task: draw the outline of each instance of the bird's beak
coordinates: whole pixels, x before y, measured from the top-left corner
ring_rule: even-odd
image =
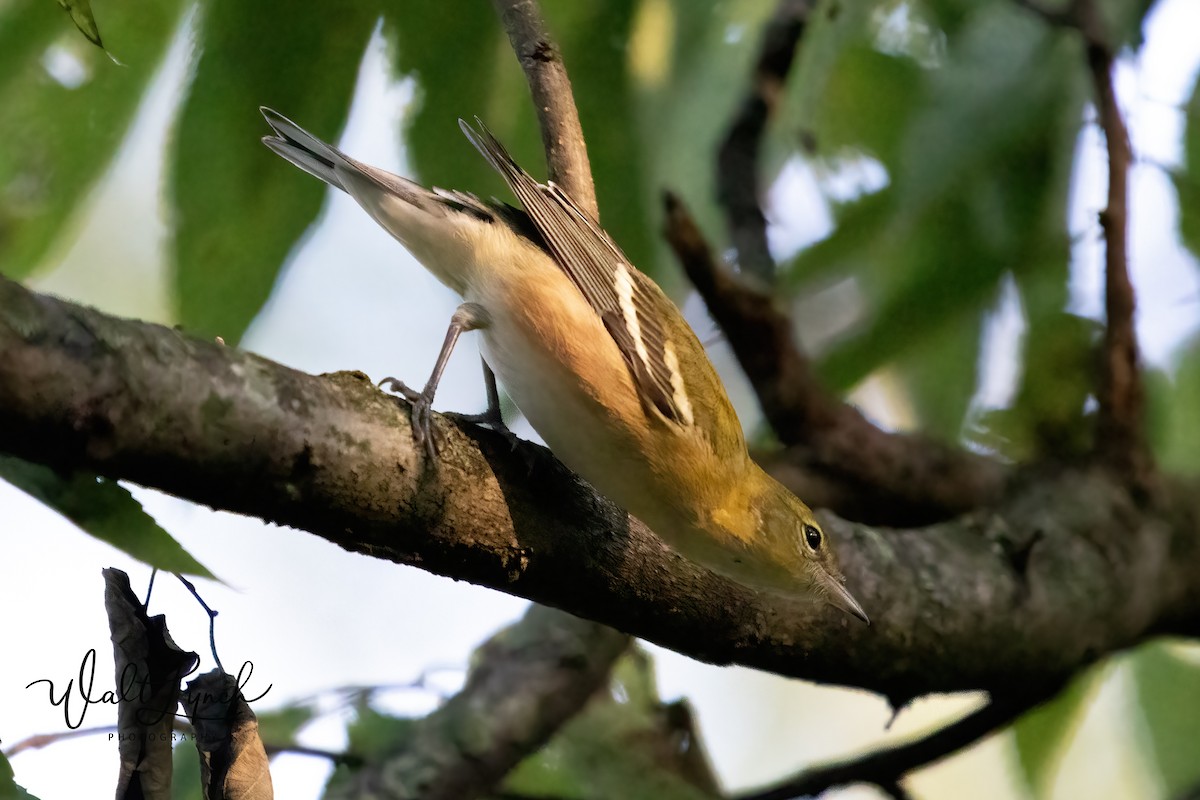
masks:
[[[827,590],[827,599],[830,604],[858,618],[870,626],[870,620],[862,607],[838,579],[826,574],[824,583]]]

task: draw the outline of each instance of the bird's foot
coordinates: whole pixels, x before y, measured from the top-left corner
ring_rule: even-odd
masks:
[[[438,448],[442,445],[441,435],[433,424],[431,419],[433,394],[430,390],[418,392],[396,378],[388,377],[379,382],[379,388],[397,394],[409,403],[411,423],[415,443],[424,449],[431,461],[436,461]]]

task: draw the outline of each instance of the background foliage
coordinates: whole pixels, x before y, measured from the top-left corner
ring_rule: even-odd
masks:
[[[768,138],[764,186],[787,169],[803,169],[833,220],[827,236],[799,249],[779,246],[781,292],[794,303],[820,296],[830,309],[799,321],[832,388],[848,390],[883,370],[910,408],[914,427],[1013,459],[1071,456],[1087,440],[1096,323],[1072,312],[1072,277],[1100,228],[1067,226],[1081,133],[1090,124],[1089,89],[1078,39],[1044,24],[1010,0],[824,0],[818,2]],[[488,4],[363,0],[334,4],[236,0],[100,2],[93,11],[108,52],[87,42],[48,0],[0,1],[0,269],[19,279],[55,262],[91,189],[115,157],[163,55],[182,28],[192,40],[193,67],[166,154],[172,288],[176,320],[186,330],[236,342],[263,307],[295,247],[320,214],[324,187],[276,161],[254,141],[265,132],[256,107],[269,104],[333,139],[347,119],[362,56],[373,34],[386,38],[395,77],[413,81],[417,97],[401,131],[412,168],[423,182],[502,195],[500,182],[455,134],[454,119],[479,114],[535,173],[541,173],[540,141],[522,77]],[[545,9],[574,81],[605,224],[637,264],[682,298],[684,287],[658,234],[658,195],[667,186],[683,194],[713,241],[728,243],[714,189],[714,154],[747,87],[771,0],[616,0],[599,3],[546,0]],[[1145,763],[1168,796],[1200,781],[1197,664],[1169,644],[1153,644],[1127,658],[1142,722]],[[605,748],[595,729],[633,736],[658,699],[639,683],[623,720],[600,708],[568,730],[547,754],[512,777],[523,794],[546,789],[566,796],[598,780],[596,763],[617,776],[633,749],[588,758],[589,748]],[[1193,336],[1150,381],[1152,438],[1162,462],[1174,472],[1200,473],[1200,337]],[[121,488],[78,476],[64,478],[4,459],[0,473],[97,535],[111,538],[114,518],[158,530]],[[1017,762],[1035,797],[1049,791],[1060,754],[1092,700],[1105,663],[1016,725]],[[1005,297],[1016,304],[1024,329],[1010,399],[996,408],[980,404],[987,327]],[[1200,255],[1200,87],[1197,83],[1185,108],[1181,162],[1168,168],[1178,201],[1178,237]],[[1105,4],[1114,36],[1136,49],[1149,1],[1111,0]],[[168,544],[134,555],[173,569],[204,570]],[[645,680],[644,665],[632,663],[618,681]],[[351,741],[360,743],[373,713],[365,710]],[[1181,312],[1195,318],[1200,300],[1181,298]]]

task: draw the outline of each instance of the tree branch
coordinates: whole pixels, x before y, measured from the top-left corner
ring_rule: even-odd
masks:
[[[718,152],[717,165],[717,198],[724,209],[733,244],[738,256],[738,264],[743,273],[754,275],[768,284],[774,280],[775,264],[768,247],[766,220],[760,205],[759,158],[763,135],[770,117],[774,112],[812,9],[813,0],[781,0],[765,30],[751,89],[734,119]]]
[[[558,49],[547,35],[536,0],[492,0],[525,74],[539,118],[550,178],[563,188],[578,205],[598,220],[599,214],[586,147],[569,80]]]
[[[778,309],[771,297],[734,278],[718,261],[681,200],[669,192],[665,195],[666,237],[725,335],[754,387],[766,418],[789,452],[775,464],[774,474],[796,489],[793,470],[801,470],[804,482],[804,498],[860,521],[898,525],[925,524],[999,501],[1008,471],[995,461],[915,435],[886,433],[875,426],[856,409],[832,397],[819,382],[797,340],[790,318]]]
[[[1113,80],[1114,55],[1102,35],[1099,11],[1095,2],[1076,2],[1081,17],[1081,30],[1085,37],[1088,63],[1092,74],[1100,123],[1105,135],[1109,166],[1107,205],[1100,217],[1106,240],[1105,274],[1106,318],[1103,365],[1099,396],[1098,451],[1127,473],[1138,485],[1148,486],[1152,466],[1143,433],[1144,405],[1134,316],[1135,295],[1128,269],[1128,217],[1127,210],[1128,176],[1131,158],[1129,135],[1117,101]]]
[[[1145,490],[1154,482],[1155,467],[1144,434],[1144,390],[1141,378],[1135,320],[1136,301],[1128,265],[1128,174],[1133,155],[1128,131],[1117,100],[1113,78],[1115,51],[1106,30],[1100,9],[1095,0],[1072,0],[1064,9],[1049,9],[1036,0],[1016,0],[1017,4],[1041,17],[1049,24],[1070,28],[1082,36],[1093,87],[1099,123],[1105,135],[1109,172],[1106,207],[1099,215],[1105,238],[1105,294],[1106,322],[1098,402],[1099,406],[1096,447],[1097,454],[1125,475],[1135,487]]]
[[[356,770],[344,783],[330,787],[327,798],[417,798],[431,800],[476,797],[492,788],[519,762],[542,746],[607,681],[613,661],[629,647],[629,637],[605,626],[535,605],[511,628],[504,630],[483,646],[464,688],[436,711],[416,722],[404,748]]]
[[[1107,653],[1164,631],[1190,635],[1200,632],[1200,493],[1195,485],[1167,484],[1155,501],[1138,506],[1108,470],[1067,470],[1025,474],[996,510],[917,530],[879,530],[826,517],[850,586],[876,623],[868,629],[825,606],[757,595],[687,562],[533,444],[512,449],[503,437],[434,417],[446,440],[436,469],[429,469],[412,440],[406,406],[383,394],[360,372],[313,377],[247,353],[158,326],[124,320],[30,291],[0,278],[0,451],[65,469],[83,468],[160,489],[200,503],[308,530],[348,549],[491,587],[607,624],[708,662],[736,663],[817,681],[864,687],[901,702],[931,691],[1002,690],[1065,675]]]
[[[830,789],[856,783],[870,783],[893,795],[896,790],[904,793],[898,782],[912,771],[932,764],[973,744],[1010,723],[1029,710],[1052,697],[1055,691],[1038,691],[996,698],[952,724],[910,742],[849,759],[812,768],[769,788],[740,796],[737,800],[790,800],[801,797],[817,796]]]

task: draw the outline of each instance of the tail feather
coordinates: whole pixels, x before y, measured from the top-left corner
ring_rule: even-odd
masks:
[[[400,176],[359,162],[311,134],[279,113],[264,107],[261,111],[275,134],[262,139],[268,148],[304,171],[347,193],[382,227],[409,249],[411,253],[447,285],[461,293],[466,289],[462,272],[472,261],[468,237],[458,235],[457,228],[467,220],[485,218],[485,208],[479,201],[463,196],[444,197]]]
[[[276,135],[263,137],[262,142],[274,152],[306,172],[339,189],[346,190],[335,170],[338,165],[349,166],[349,159],[335,148],[310,134],[292,121],[270,108],[260,107],[261,112]]]
[[[350,194],[365,205],[369,205],[372,192],[366,184],[373,184],[375,188],[429,212],[439,208],[440,202],[434,194],[420,185],[395,174],[362,163],[346,155],[336,148],[311,134],[286,117],[267,107],[259,108],[276,135],[263,137],[262,141],[270,149],[299,168],[329,184]]]

